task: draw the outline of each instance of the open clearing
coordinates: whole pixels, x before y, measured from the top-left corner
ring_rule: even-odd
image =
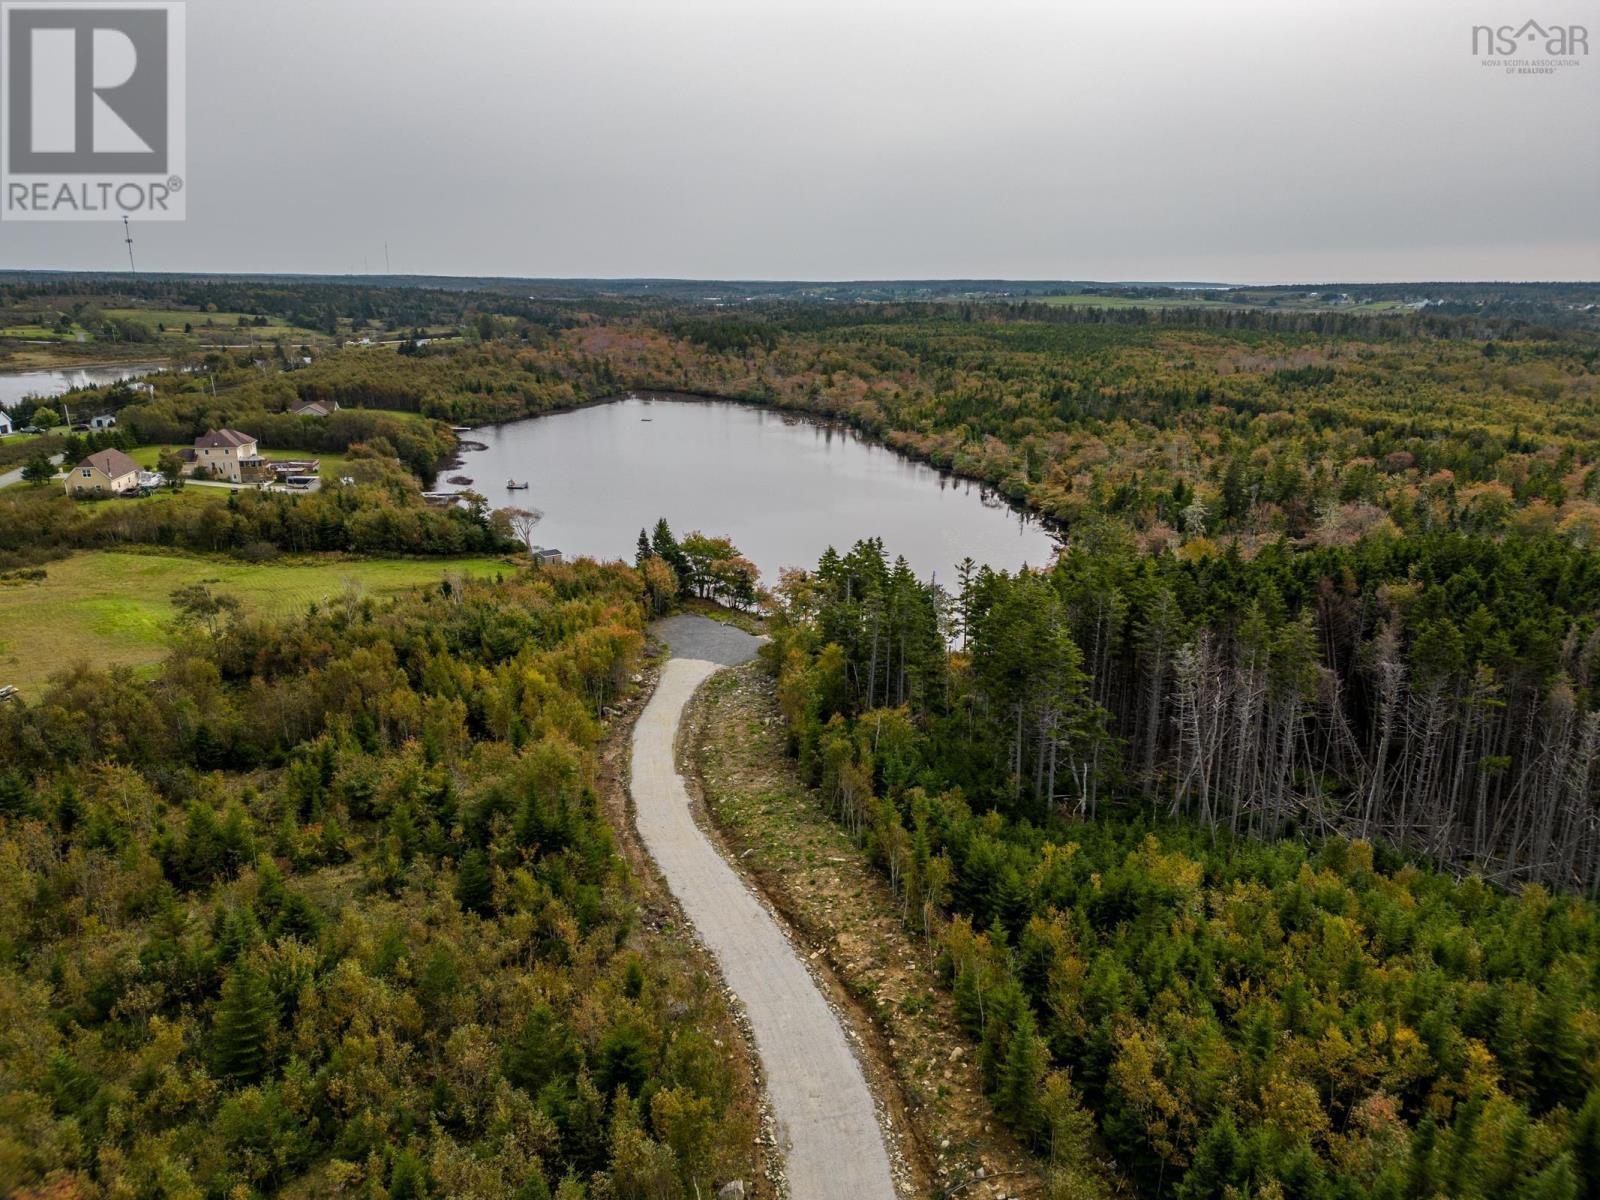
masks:
[[[259,338],[292,337],[301,335],[318,336],[317,331],[292,325],[278,317],[267,317],[267,324],[255,324],[255,315],[232,312],[209,312],[175,309],[114,308],[104,310],[108,317],[140,325],[169,338],[183,337],[185,324],[190,326],[194,334],[208,336],[225,333],[232,335],[254,336]]]
[[[54,672],[82,659],[98,665],[149,666],[159,660],[169,646],[168,627],[173,615],[171,591],[190,583],[204,582],[215,591],[237,596],[252,613],[287,614],[344,592],[350,585],[377,596],[392,594],[449,576],[481,576],[512,569],[497,559],[309,559],[253,564],[183,555],[98,551],[80,553],[46,565],[47,579],[0,581],[0,684],[13,684],[33,693]]]

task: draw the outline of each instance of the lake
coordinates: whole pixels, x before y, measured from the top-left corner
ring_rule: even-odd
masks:
[[[484,451],[464,451],[461,465],[443,476],[466,475],[494,507],[514,505],[544,512],[536,540],[567,555],[633,559],[638,531],[664,516],[678,535],[694,530],[729,536],[772,584],[785,566],[813,567],[828,545],[843,551],[860,538],[880,535],[890,556],[903,555],[919,577],[954,585],[956,563],[967,556],[1001,570],[1049,563],[1056,541],[1042,523],[1012,508],[990,489],[914,462],[837,424],[730,402],[633,394],[604,404],[473,431],[464,438],[488,444]],[[508,491],[507,479],[529,482],[529,490]]]
[[[48,398],[79,388],[102,386],[155,373],[163,369],[162,365],[146,363],[10,372],[0,372],[0,405],[10,406],[27,397]]]

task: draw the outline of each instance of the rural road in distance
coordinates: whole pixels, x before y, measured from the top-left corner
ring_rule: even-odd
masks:
[[[792,1200],[895,1200],[896,1193],[872,1097],[838,1020],[776,922],[694,822],[684,782],[675,768],[674,742],[684,708],[700,684],[718,670],[753,658],[760,640],[737,629],[702,617],[672,617],[656,625],[656,632],[673,650],[653,695],[634,727],[631,784],[639,834],[670,888],[746,1010],[765,1075]]]
[[[0,488],[8,487],[21,482],[23,477],[23,467],[18,467],[12,470],[0,474]],[[57,454],[49,458],[52,465],[57,466],[62,465],[63,455]]]

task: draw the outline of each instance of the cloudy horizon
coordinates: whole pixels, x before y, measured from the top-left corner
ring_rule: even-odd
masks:
[[[1292,8],[1264,0],[961,4],[601,0],[597,3],[189,0],[188,9],[188,220],[134,228],[140,271],[757,280],[982,279],[1265,283],[1600,279],[1598,63],[1589,57],[1547,76],[1512,76],[1472,55],[1471,26],[1593,21],[1585,5],[1497,0],[1312,0]],[[0,268],[125,271],[119,223],[0,223]]]

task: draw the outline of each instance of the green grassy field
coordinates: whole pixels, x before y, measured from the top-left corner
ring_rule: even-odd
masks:
[[[512,569],[497,559],[304,559],[258,564],[180,555],[103,551],[78,553],[47,565],[44,581],[0,581],[0,684],[14,684],[34,698],[49,675],[80,660],[100,665],[152,666],[166,652],[174,610],[169,598],[174,589],[201,581],[217,592],[237,596],[251,613],[287,615],[353,587],[367,594],[387,595],[452,576],[482,576]]]
[[[127,452],[140,466],[150,470],[155,470],[160,454],[169,449],[175,449],[176,445],[147,445],[134,448]]]
[[[326,479],[336,479],[345,469],[350,461],[349,456],[343,453],[282,449],[261,450],[262,456],[270,461],[297,459],[315,459],[321,462],[321,476]],[[176,445],[146,445],[128,451],[129,455],[143,467],[149,470],[155,470],[160,456],[165,450],[181,448]]]
[[[255,318],[248,314],[169,309],[112,308],[104,310],[107,316],[143,325],[153,331],[163,324],[168,336],[182,336],[185,324],[190,325],[196,334],[230,332],[265,337],[302,333],[314,335],[316,331],[299,329],[275,317],[269,317],[266,325],[251,324]],[[242,316],[248,324],[238,324]]]
[[[7,338],[31,341],[76,342],[78,334],[84,332],[76,327],[65,331],[55,327],[48,328],[35,324],[14,324],[0,327],[0,338]]]

